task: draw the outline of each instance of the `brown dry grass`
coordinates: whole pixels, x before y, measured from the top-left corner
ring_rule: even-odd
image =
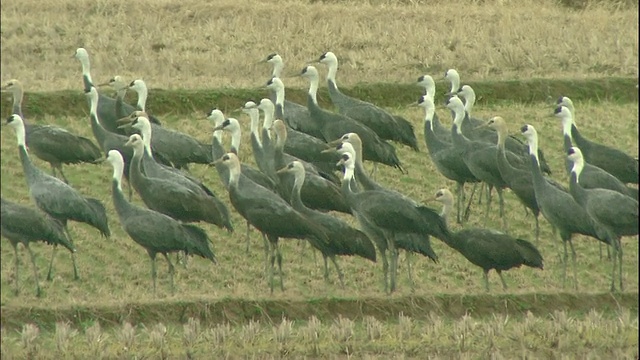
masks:
[[[347,84],[366,82],[409,82],[423,72],[439,76],[448,68],[459,68],[464,79],[505,79],[538,77],[575,78],[602,76],[638,76],[638,6],[623,6],[617,1],[585,1],[589,5],[582,11],[571,10],[552,0],[422,1],[351,1],[316,3],[299,0],[271,1],[224,0],[212,2],[189,0],[178,3],[167,0],[112,1],[98,0],[7,0],[2,3],[1,70],[3,78],[21,78],[28,90],[81,89],[80,66],[72,56],[77,47],[85,46],[91,54],[94,81],[101,82],[117,74],[133,78],[144,78],[152,88],[193,88],[256,87],[268,77],[268,67],[255,63],[275,50],[284,57],[289,72],[299,71],[306,61],[317,58],[324,51],[333,50],[341,60],[340,83]]]

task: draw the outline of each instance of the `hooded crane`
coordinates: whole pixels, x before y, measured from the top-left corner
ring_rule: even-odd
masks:
[[[580,175],[580,184],[584,189],[600,188],[609,189],[631,197],[638,200],[638,189],[631,188],[614,176],[599,167],[592,165],[584,161],[584,166]],[[573,145],[572,133],[573,123],[573,118],[571,110],[565,106],[559,106],[554,110],[554,115],[562,120],[564,152],[568,152]],[[573,164],[571,160],[567,157],[565,160],[565,166],[568,174],[570,175]]]
[[[281,290],[284,291],[282,267],[282,256],[279,249],[278,242],[279,238],[307,239],[313,242],[315,247],[329,242],[327,235],[321,227],[294,209],[284,200],[280,196],[249,180],[239,181],[242,177],[239,159],[234,153],[227,153],[213,163],[220,163],[229,168],[229,185],[228,189],[230,201],[236,210],[257,229],[266,234],[270,245],[270,254],[269,281],[271,293],[273,290],[274,264],[278,263]]]
[[[213,160],[211,157],[211,145],[202,143],[196,139],[189,135],[178,131],[159,126],[155,124],[151,124],[153,135],[151,146],[154,150],[160,153],[178,169],[188,169],[187,164],[194,163],[209,165]],[[146,98],[147,88],[145,82],[139,79],[133,81],[128,87],[137,92],[139,97]],[[133,121],[137,117],[138,113],[134,111],[129,118],[117,120],[119,124]],[[144,108],[137,110],[145,112]]]
[[[639,232],[639,206],[638,201],[630,197],[608,189],[585,189],[580,186],[580,176],[584,165],[582,151],[577,147],[571,147],[568,152],[568,157],[574,164],[571,174],[570,183],[570,193],[579,205],[583,207],[592,219],[596,233],[601,237],[606,239],[613,247],[613,266],[611,276],[611,291],[615,291],[615,282],[616,262],[620,261],[618,270],[620,291],[623,291],[622,268],[622,259],[621,236],[637,236]]]
[[[464,118],[463,107],[462,101],[456,96],[453,96],[446,101],[446,107],[455,112],[455,117],[451,132],[453,146],[460,151],[463,160],[471,172],[475,177],[488,185],[487,200],[485,215],[485,224],[487,220],[491,201],[490,198],[491,189],[495,187],[498,193],[499,201],[499,213],[503,223],[503,230],[507,227],[506,220],[504,213],[504,200],[502,190],[508,185],[503,179],[497,167],[496,158],[497,146],[482,141],[472,140],[463,135],[461,129],[461,125]]]
[[[624,183],[629,183],[638,184],[640,178],[638,160],[616,148],[594,142],[582,136],[576,125],[573,117],[572,118],[571,133],[573,142],[582,152],[585,161],[590,164],[599,167],[617,178]],[[574,117],[575,115],[575,109],[572,101],[567,97],[560,97],[558,100],[558,106],[566,106]]]
[[[34,279],[36,286],[36,296],[40,298],[41,292],[37,268],[35,260],[35,256],[30,246],[31,242],[41,241],[54,246],[62,245],[73,253],[76,251],[74,245],[67,239],[63,228],[60,223],[39,210],[7,200],[3,197],[0,197],[1,205],[0,226],[1,224],[1,235],[9,240],[14,250],[15,256],[15,295],[19,294],[19,262],[17,245],[20,243],[28,250],[33,267]]]
[[[461,130],[464,135],[473,140],[484,141],[495,145],[499,137],[496,130],[489,127],[483,127],[487,123],[484,120],[470,117],[470,113],[475,103],[476,96],[474,90],[468,85],[464,85],[456,94],[464,98],[464,106],[465,116],[461,126]],[[513,136],[508,135],[505,139],[505,147],[507,151],[522,157],[529,157],[528,145],[520,139]],[[538,155],[541,162],[541,168],[543,172],[550,175],[552,172],[545,158],[542,150],[538,148]],[[524,164],[522,161],[517,164]]]
[[[466,228],[451,234],[446,244],[461,254],[471,263],[483,269],[485,288],[489,291],[488,273],[492,268],[498,273],[504,290],[508,288],[502,275],[502,271],[518,268],[523,265],[535,268],[543,269],[543,258],[538,249],[528,241],[516,238],[495,230],[476,228]],[[435,195],[435,200],[443,203],[442,218],[446,219],[453,205],[453,194],[447,189],[439,189]]]
[[[530,163],[534,188],[537,203],[543,215],[551,225],[555,227],[558,231],[564,247],[563,270],[563,287],[565,286],[566,274],[566,269],[568,260],[567,243],[569,243],[572,253],[572,261],[574,277],[574,285],[577,289],[577,276],[575,260],[576,255],[572,242],[572,238],[573,234],[580,234],[594,238],[607,244],[609,244],[607,240],[603,237],[598,236],[594,227],[592,218],[587,213],[573,198],[568,192],[557,187],[546,181],[540,169],[537,153],[538,141],[537,132],[533,126],[526,124],[521,128],[521,132],[525,137],[529,145],[530,157]]]
[[[260,129],[259,118],[259,110],[256,103],[252,101],[247,101],[242,108],[243,112],[249,115],[250,121],[251,137],[250,135],[253,156],[256,164],[261,172],[268,176],[273,181],[277,188],[279,181],[279,177],[275,174],[274,155],[274,151],[272,142],[268,133],[268,129]],[[264,136],[264,143],[262,137],[261,132]]]
[[[310,172],[303,178],[303,182],[301,186],[301,193],[302,201],[310,208],[318,210],[327,211],[333,210],[348,214],[351,214],[351,210],[339,188],[336,184],[317,174]],[[274,161],[275,169],[280,169],[284,167],[289,163],[293,161],[298,161],[305,169],[311,167],[310,165],[306,166],[301,160],[284,152],[284,144],[287,138],[287,129],[282,120],[276,120],[272,126],[276,135],[276,140],[274,150]],[[286,194],[291,194],[294,184],[291,177],[284,173],[280,178],[280,184],[285,193],[285,198],[290,198]]]
[[[428,75],[421,75],[417,80],[417,85],[424,89],[424,94],[435,104],[435,100],[436,87],[435,82],[432,76]],[[442,125],[437,114],[434,113],[433,121],[433,130],[439,140],[451,143],[451,136],[450,129]]]
[[[427,207],[419,205],[407,198],[393,194],[387,191],[369,190],[354,192],[351,185],[355,174],[355,160],[353,154],[343,153],[339,164],[344,166],[344,176],[342,184],[342,190],[353,211],[354,215],[366,233],[368,228],[377,227],[384,236],[391,253],[391,279],[389,288],[392,293],[395,289],[395,280],[397,269],[397,262],[398,254],[395,239],[397,234],[410,233],[425,236],[432,235],[446,242],[449,238],[449,232],[441,217],[433,210]]]
[[[330,142],[339,138],[346,133],[354,132],[358,134],[363,141],[363,154],[364,160],[369,160],[375,163],[381,163],[398,169],[404,173],[404,169],[396,153],[395,147],[381,139],[372,129],[344,115],[330,112],[319,107],[317,100],[317,93],[319,82],[319,77],[317,69],[312,66],[306,66],[299,75],[308,79],[310,83],[308,95],[308,108],[312,118],[319,127],[326,142]]]
[[[335,267],[341,284],[344,288],[344,277],[336,260],[336,255],[344,255],[351,256],[356,255],[374,262],[376,261],[376,251],[374,245],[365,233],[352,227],[345,222],[333,216],[310,209],[302,202],[301,195],[301,190],[305,177],[305,170],[303,165],[298,161],[293,161],[286,166],[278,170],[277,173],[290,173],[294,175],[295,179],[290,202],[294,209],[307,217],[312,221],[322,226],[329,240],[328,246],[319,249],[322,253],[324,261],[324,274],[325,280],[328,280],[329,274],[327,258],[331,260]]]
[[[112,132],[123,135],[126,135],[122,129],[118,129],[116,122],[120,117],[117,115],[116,108],[116,99],[100,94],[98,101],[98,109],[97,114],[106,130]],[[89,54],[85,48],[77,48],[74,57],[80,61],[82,68],[82,72],[84,88],[85,93],[89,91],[94,86],[90,72],[90,65]],[[137,109],[136,108],[124,102],[123,107],[124,113],[129,114]],[[160,121],[152,116],[149,121],[160,126]]]
[[[345,95],[338,88],[336,81],[336,76],[338,68],[338,60],[336,56],[333,52],[326,52],[319,57],[317,62],[326,65],[328,69],[327,80],[329,94],[332,102],[338,109],[339,113],[362,123],[374,131],[381,139],[396,141],[408,146],[415,151],[419,150],[416,137],[414,131],[414,126],[407,120],[400,116],[390,114],[381,108],[371,103]]]
[[[293,155],[312,164],[326,172],[332,172],[338,159],[334,154],[320,153],[327,148],[327,143],[319,132],[316,134],[311,134],[295,130],[289,126],[287,141],[285,144],[285,152]],[[282,101],[284,97],[284,85],[280,79],[276,78],[272,78],[267,83],[266,87],[276,92],[275,115],[275,119],[282,119],[286,117],[286,113]]]
[[[456,182],[457,201],[456,206],[457,211],[456,220],[460,225],[468,218],[472,195],[470,198],[469,203],[463,215],[463,207],[466,203],[464,188],[465,183],[474,183],[474,193],[476,184],[480,181],[471,172],[463,160],[460,151],[454,147],[451,141],[451,131],[448,129],[448,141],[436,133],[434,124],[435,112],[435,107],[431,95],[423,95],[416,104],[425,109],[424,136],[429,155],[439,172],[448,179]],[[431,79],[428,83],[433,83],[433,79]]]
[[[29,190],[30,196],[39,209],[61,223],[70,243],[74,243],[67,227],[67,221],[71,220],[85,223],[99,230],[102,236],[109,237],[110,233],[105,207],[99,200],[82,196],[79,192],[58,178],[49,175],[33,165],[26,148],[25,139],[25,129],[21,116],[14,114],[7,118],[6,124],[12,127],[16,132],[19,155]],[[53,261],[57,247],[54,247],[48,273],[47,280],[51,280]],[[75,256],[72,251],[72,257],[74,272],[74,279],[79,279]]]
[[[187,254],[197,255],[216,263],[216,259],[210,247],[210,240],[205,231],[198,227],[188,224],[184,224],[164,214],[148,209],[133,205],[126,200],[121,190],[121,180],[125,164],[121,155],[117,150],[110,150],[107,156],[107,161],[113,166],[112,199],[122,227],[132,239],[146,250],[151,260],[151,273],[154,294],[156,290],[156,257],[158,253],[162,254],[168,262],[169,268],[171,292],[174,293],[174,275],[175,269],[167,253],[183,251]]]
[[[68,185],[68,181],[62,170],[63,164],[93,163],[97,163],[102,157],[100,150],[95,144],[88,139],[84,137],[76,135],[63,128],[57,126],[49,125],[30,124],[25,122],[26,140],[27,145],[32,153],[42,160],[50,164],[53,176],[56,176],[57,169],[61,177]],[[6,91],[12,94],[13,100],[12,113],[17,114],[23,117],[22,109],[23,89],[21,82],[15,79],[9,81],[2,87],[2,91]]]
[[[377,183],[368,177],[361,162],[360,157],[362,150],[362,145],[361,140],[356,133],[345,134],[340,140],[342,141],[334,150],[330,149],[325,151],[336,151],[341,155],[346,153],[355,158],[355,176],[356,181],[351,184],[353,191],[385,191],[394,196],[398,196],[410,202],[415,203],[413,200],[394,190],[386,188]],[[394,239],[394,245],[396,249],[406,250],[407,268],[409,282],[413,285],[411,266],[411,255],[415,252],[431,259],[432,261],[437,262],[438,258],[433,249],[428,235],[409,233],[397,233]],[[385,291],[388,291],[388,274],[389,272],[386,252],[388,249],[388,243],[384,234],[377,226],[367,223],[365,219],[360,219],[363,230],[371,239],[379,250],[382,257],[385,283]]]
[[[130,166],[130,177],[131,183],[146,205],[151,209],[183,222],[192,222],[205,221],[233,233],[233,228],[227,208],[220,200],[202,191],[195,192],[188,188],[167,178],[158,178],[150,177],[142,172],[142,159],[144,151],[144,143],[139,134],[133,134],[125,145],[133,148],[134,154]]]
[[[93,134],[105,155],[111,150],[118,150],[124,158],[125,164],[125,170],[124,175],[129,182],[129,172],[131,159],[133,156],[133,152],[131,148],[123,146],[128,141],[128,137],[108,131],[103,127],[98,115],[98,107],[99,95],[95,87],[92,86],[85,94],[89,100],[90,106],[90,123]],[[153,155],[155,159],[162,159],[164,158],[154,151]],[[132,197],[132,189],[129,185],[129,201]]]
[[[239,153],[241,138],[241,133],[239,124],[237,120],[233,118],[225,119],[223,112],[214,107],[208,114],[207,118],[213,122],[215,126],[213,131],[212,150],[213,159],[218,159],[225,154],[225,150],[222,144],[222,136],[223,130],[230,130],[232,135],[230,151],[238,155]],[[259,170],[242,162],[241,167],[242,175],[240,181],[245,181],[245,177],[250,179],[257,184],[275,192],[277,191],[277,187],[274,181]],[[221,164],[216,164],[215,168],[226,190],[229,185],[229,169]],[[261,233],[264,243],[265,261],[268,261],[269,251],[269,243],[264,233]],[[247,225],[246,240],[246,252],[249,253],[250,237],[250,225],[249,221],[245,220]]]
[[[284,83],[282,87],[280,107],[283,116],[282,118],[290,128],[308,134],[317,138],[323,140],[322,134],[319,131],[317,126],[311,118],[307,107],[302,105],[285,99],[284,94]],[[271,78],[280,80],[284,66],[283,58],[278,53],[272,53],[265,58],[262,62],[270,63],[273,67]],[[271,95],[271,100],[276,104],[278,104],[279,94],[274,91]]]
[[[97,85],[96,88],[105,86],[109,86],[116,91],[115,106],[115,114],[118,119],[131,115],[125,111],[125,104],[124,100],[127,91],[129,87],[129,83],[125,81],[123,77],[118,75],[116,75],[107,82]],[[123,129],[120,125],[116,129],[121,130]]]
[[[326,142],[312,137],[298,131],[292,130],[287,132],[294,136],[291,140],[287,137],[284,146],[284,151],[288,154],[285,156],[292,156],[300,160],[304,160],[303,163],[306,169],[314,174],[319,175],[336,184],[339,184],[339,178],[333,174],[335,167],[335,162],[332,163],[322,162],[319,167],[304,159],[310,159],[322,157],[321,151],[327,148]],[[256,107],[263,112],[264,116],[262,136],[263,142],[266,136],[268,137],[267,141],[275,147],[275,143],[269,130],[272,130],[275,112],[275,107],[271,99],[263,98]],[[291,193],[287,190],[287,194]]]

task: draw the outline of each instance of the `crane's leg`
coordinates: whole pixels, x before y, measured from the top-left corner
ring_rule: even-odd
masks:
[[[499,215],[502,221],[503,225],[503,231],[508,234],[508,231],[507,220],[504,213],[504,204],[503,189],[498,187],[499,188],[496,188],[498,194],[499,200]]]
[[[464,191],[463,184],[458,182],[456,191],[457,195],[457,199],[456,203],[457,213],[456,219],[458,224],[462,224],[462,211],[461,207],[462,207],[461,203],[464,204],[464,198],[463,200],[464,195]]]
[[[15,288],[14,292],[16,296],[19,294],[19,260],[18,256],[17,243],[13,244],[12,242],[13,249],[14,247],[15,259]],[[25,246],[29,249],[28,244],[28,242]],[[37,283],[37,278],[36,281]]]
[[[156,254],[154,253],[149,253],[150,258],[151,262],[151,273],[153,288],[153,292],[155,296],[156,293],[156,281],[157,277],[156,260]]]
[[[340,283],[342,288],[344,288],[344,276],[339,266],[335,257],[336,256],[331,256],[331,260],[333,263],[336,269],[339,279]]]
[[[63,172],[62,168],[62,164],[58,164],[57,167],[59,171],[63,181],[67,184],[69,184],[69,182]]]
[[[406,251],[406,259],[407,263],[408,277],[409,281],[412,291],[414,290],[414,283],[412,277],[411,260],[412,262],[412,252],[408,251]]]
[[[488,274],[488,270],[484,270],[483,268],[483,275],[485,284],[485,288],[488,293],[489,291],[489,285]]]
[[[329,280],[329,271],[328,267],[327,256],[326,257],[323,253],[324,271],[324,279],[327,283]]]
[[[383,266],[384,289],[384,293],[388,292],[389,287],[389,265],[387,256],[385,250],[380,250]]]
[[[599,259],[602,260],[602,249],[603,245],[602,242],[599,242]]]
[[[56,168],[53,163],[50,163],[52,176],[55,177],[56,177]]]
[[[622,268],[623,250],[621,244],[621,240],[619,237],[617,240],[616,238],[616,243],[619,259],[618,258],[619,264],[618,274],[619,276],[619,285],[621,293],[623,290],[623,279]]]
[[[276,256],[278,267],[279,272],[280,282],[281,291],[284,291],[284,284],[282,266],[282,255],[280,251],[279,245],[276,241],[275,247],[276,251]]]
[[[479,196],[477,204],[480,205],[482,204],[482,199],[483,193],[485,189],[485,183],[481,182],[480,185],[480,190],[478,196]]]
[[[503,271],[497,270],[496,271],[498,274],[501,280],[503,286],[503,290],[507,291],[507,285],[503,277],[502,272]]]
[[[566,271],[568,259],[567,242],[571,240],[564,240],[563,243],[564,252],[563,257],[563,264],[562,281],[562,285],[563,289],[565,288],[566,284]]]
[[[174,280],[175,268],[168,255],[166,254],[168,253],[163,253],[164,256],[168,263],[168,269],[170,277],[170,286],[172,294],[175,294]]]
[[[47,281],[51,281],[52,279],[52,268],[57,248],[57,245],[54,245],[53,248],[50,262],[48,270],[47,278],[46,279]]]
[[[396,287],[397,268],[398,264],[398,251],[396,247],[395,248],[395,243],[392,237],[389,242],[389,248],[391,256],[391,266],[390,285],[389,292],[391,293],[395,291]]]
[[[490,208],[491,202],[491,194],[493,187],[488,185],[487,184],[486,203],[485,216],[484,220],[484,224],[485,226],[487,225],[487,221],[489,217]]]
[[[472,203],[478,184],[477,182],[475,183],[474,183],[470,197],[464,213],[464,221],[468,221],[470,216],[470,210]],[[481,194],[481,192],[479,196],[483,196]],[[482,190],[482,186],[480,189]]]
[[[616,279],[615,274],[617,265],[617,261],[618,257],[617,254],[617,250],[615,247],[615,241],[610,241],[610,246],[614,248],[613,249],[612,251],[614,254],[612,261],[611,283],[611,287],[610,291],[615,293],[615,285]]]
[[[270,249],[270,245],[269,240],[268,240],[266,235],[262,232],[261,233],[261,237],[262,235],[264,245],[265,261],[265,271],[268,271],[269,263]]]
[[[274,276],[275,258],[276,258],[275,251],[275,245],[274,243],[270,241],[270,246],[269,267],[269,272],[268,279],[270,287],[270,292],[273,293],[273,280]]]
[[[249,253],[250,241],[250,224],[247,220],[246,223],[246,229],[247,227],[246,236],[246,247],[245,252],[248,253]]]
[[[41,288],[40,288],[38,275],[37,268],[35,260],[35,255],[27,242],[26,247],[29,252],[33,268],[34,275],[34,279],[36,284],[36,297],[40,297],[41,295]],[[16,278],[16,287],[17,285],[17,276]]]
[[[539,213],[538,213],[536,214],[535,215],[535,234],[536,244],[539,244],[539,236],[540,232],[539,221]]]
[[[74,280],[79,280],[79,276],[76,261],[75,252],[71,252],[73,268],[74,276]],[[64,229],[70,242],[73,244],[73,240],[71,236],[66,223],[65,222]]]

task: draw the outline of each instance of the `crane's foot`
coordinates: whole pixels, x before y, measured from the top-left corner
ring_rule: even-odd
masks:
[[[42,292],[40,288],[41,287],[37,287],[36,292],[36,297],[40,298],[42,296]]]

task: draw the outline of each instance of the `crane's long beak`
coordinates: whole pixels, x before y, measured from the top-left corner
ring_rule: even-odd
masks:
[[[135,119],[130,116],[132,115],[121,118],[117,120],[116,121],[117,124],[125,124],[130,123]]]
[[[487,122],[485,123],[484,123],[475,127],[474,130],[477,129],[488,127],[488,122]]]
[[[106,83],[101,83],[94,86],[96,87],[101,87],[105,86],[110,85],[110,82],[104,82]]]
[[[276,174],[283,174],[287,172],[288,172],[288,167],[286,166],[276,171]]]
[[[342,137],[341,137],[337,139],[329,142],[327,144],[330,146],[336,146],[341,143],[342,143]]]
[[[224,130],[224,126],[223,125],[219,125],[215,127],[214,127],[213,131],[217,131]]]
[[[133,123],[127,123],[119,125],[116,127],[119,129],[131,129],[133,127],[132,124]]]
[[[321,151],[320,153],[323,154],[332,153],[336,152],[336,148],[335,147],[331,147]]]
[[[411,103],[407,106],[412,107],[416,107],[420,104],[418,103],[420,102],[416,101]]]
[[[129,139],[124,145],[124,146],[129,147],[133,146],[132,145],[131,139]]]
[[[107,159],[106,157],[102,157],[98,159],[97,159],[92,163],[94,164],[100,164],[104,163]]]
[[[223,158],[221,156],[220,158],[208,164],[211,166],[216,166],[222,163],[223,162]]]

